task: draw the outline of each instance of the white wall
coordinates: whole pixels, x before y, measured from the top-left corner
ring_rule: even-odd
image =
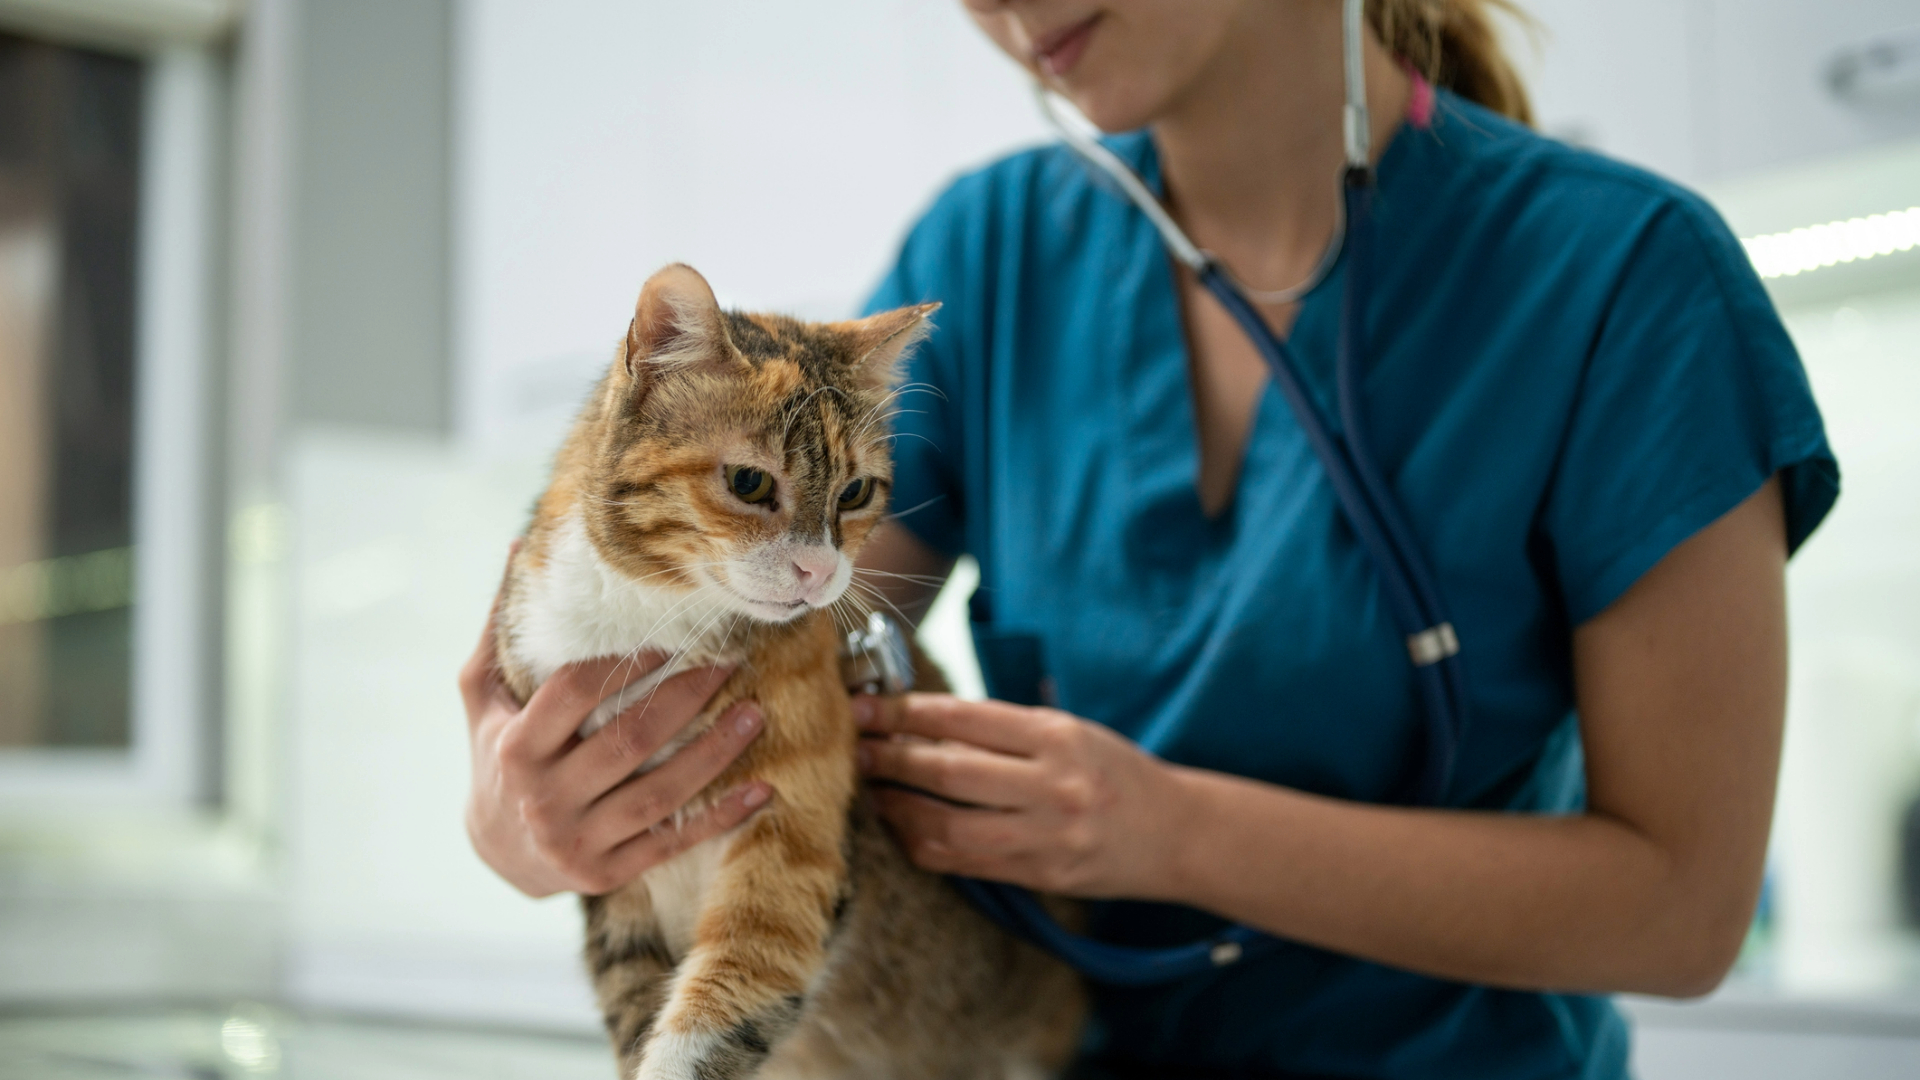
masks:
[[[300,1002],[356,1009],[590,1027],[595,1016],[577,966],[580,929],[573,897],[528,901],[491,873],[470,850],[461,822],[469,775],[466,727],[453,679],[477,639],[512,536],[542,479],[538,460],[484,466],[431,437],[306,430],[289,448],[295,607],[285,779],[289,992]]]
[[[947,178],[1042,133],[1020,74],[978,35],[952,0],[844,0],[827,6],[720,0],[691,4],[580,0],[557,4],[475,0],[465,8],[460,57],[458,351],[464,379],[463,431],[485,445],[512,438],[516,423],[532,414],[572,408],[584,383],[603,369],[644,278],[668,261],[686,261],[707,275],[723,302],[817,315],[844,315],[877,280],[905,226]]]
[[[1920,282],[1914,287],[1801,308],[1788,313],[1842,468],[1844,496],[1789,571],[1793,649],[1788,736],[1776,825],[1779,919],[1778,975],[1781,987],[1805,993],[1851,995],[1896,991],[1920,980],[1920,940],[1901,926],[1898,905],[1900,822],[1908,802],[1920,796],[1920,542],[1920,344]],[[1920,203],[1920,175],[1913,200]]]
[[[1825,82],[1826,67],[1836,54],[1896,31],[1920,29],[1920,3],[1911,0],[1519,0],[1541,28],[1536,51],[1517,34],[1516,49],[1528,69],[1544,127],[1689,183],[1701,183],[1852,150],[1889,138],[1920,134],[1920,89],[1872,102],[1848,103],[1832,95]]]

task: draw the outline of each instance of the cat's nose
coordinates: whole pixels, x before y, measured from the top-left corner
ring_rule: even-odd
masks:
[[[837,568],[839,556],[835,551],[809,551],[797,554],[793,560],[793,569],[798,587],[805,593],[811,593],[831,578]]]

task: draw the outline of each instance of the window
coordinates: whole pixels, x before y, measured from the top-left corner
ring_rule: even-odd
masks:
[[[120,51],[0,32],[0,808],[50,809],[68,802],[186,807],[211,791],[213,613],[219,577],[214,476],[213,261],[222,62],[212,48],[171,45]]]
[[[142,64],[135,60],[0,35],[0,746],[127,748],[131,739],[135,279],[139,217]]]

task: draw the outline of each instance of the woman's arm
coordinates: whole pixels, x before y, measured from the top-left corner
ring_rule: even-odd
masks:
[[[984,807],[966,810],[898,790],[879,791],[881,806],[921,866],[1083,895],[1132,897],[1188,903],[1310,944],[1441,977],[1518,988],[1695,995],[1715,987],[1738,954],[1757,894],[1771,816],[1785,697],[1784,518],[1776,481],[1673,551],[1614,604],[1574,632],[1576,679],[1588,778],[1587,812],[1567,817],[1385,808],[1316,797],[1251,780],[1162,764],[1102,727],[1050,711],[922,696],[897,704],[863,698],[861,712],[874,729],[971,742],[869,741],[864,755],[871,773]]]

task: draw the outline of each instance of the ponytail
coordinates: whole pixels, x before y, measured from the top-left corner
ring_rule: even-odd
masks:
[[[1366,9],[1371,25],[1389,51],[1434,84],[1529,126],[1533,121],[1531,105],[1518,72],[1502,50],[1492,16],[1495,10],[1524,21],[1526,15],[1510,0],[1367,0]]]

